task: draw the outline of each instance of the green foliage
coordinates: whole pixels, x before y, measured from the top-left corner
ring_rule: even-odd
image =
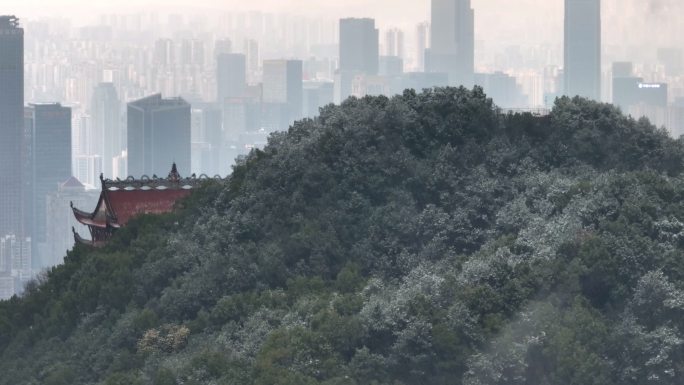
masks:
[[[560,98],[550,115],[500,114],[481,89],[439,88],[392,97],[366,97],[323,108],[320,117],[295,123],[288,132],[272,134],[267,146],[240,160],[228,182],[209,181],[169,215],[137,217],[103,249],[74,248],[62,264],[28,286],[25,296],[0,303],[0,384],[221,384],[322,384],[331,385],[506,384],[680,384],[684,372],[684,146],[646,122],[625,117],[614,107],[577,98]]]

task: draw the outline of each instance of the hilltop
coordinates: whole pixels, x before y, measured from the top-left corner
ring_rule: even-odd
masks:
[[[175,213],[134,219],[105,249],[75,248],[59,266],[28,287],[26,295],[0,304],[0,384],[156,384],[324,384],[328,385],[377,384],[678,384],[684,376],[684,145],[644,120],[633,120],[612,106],[575,98],[560,98],[549,115],[501,114],[481,89],[439,88],[392,97],[366,97],[323,108],[319,117],[296,122],[288,131],[272,135],[267,146],[240,160],[229,181],[209,183],[182,204]]]

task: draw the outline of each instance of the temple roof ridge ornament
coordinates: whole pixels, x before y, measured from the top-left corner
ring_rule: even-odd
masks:
[[[151,190],[155,189],[159,190],[178,189],[192,189],[200,187],[206,180],[217,180],[222,181],[228,179],[217,175],[212,178],[203,173],[199,178],[194,174],[187,178],[183,178],[178,171],[176,164],[174,162],[167,178],[160,178],[155,175],[151,177],[147,175],[143,175],[138,179],[130,175],[125,179],[116,178],[116,180],[106,179],[102,174],[100,178],[104,189],[111,190]]]

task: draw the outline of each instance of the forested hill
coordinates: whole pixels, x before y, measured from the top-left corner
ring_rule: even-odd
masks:
[[[119,384],[400,385],[451,384],[603,385],[683,384],[684,361],[684,146],[643,120],[630,119],[611,106],[578,99],[559,98],[550,116],[500,115],[482,90],[442,88],[390,98],[370,97],[324,108],[319,118],[296,123],[287,133],[273,134],[267,147],[242,160],[228,183],[207,185],[171,215],[142,217],[120,232],[108,247],[98,250],[76,247],[63,264],[31,287],[23,298],[0,303],[0,384]]]

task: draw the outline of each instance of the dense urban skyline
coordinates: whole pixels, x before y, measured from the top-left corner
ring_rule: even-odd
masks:
[[[116,2],[73,0],[54,3],[37,0],[2,0],[2,6],[23,18],[48,17],[73,17],[78,26],[96,22],[100,13],[123,13],[151,11],[161,5],[170,12],[205,13],[209,10],[229,12],[256,11],[332,17],[372,17],[377,19],[380,26],[395,25],[409,26],[429,18],[431,3],[427,0],[404,0],[399,7],[396,0],[378,0],[371,2],[364,0],[336,1],[314,0],[258,0],[247,2],[233,0],[223,1],[219,7],[215,1],[205,0],[194,1],[192,7],[184,6],[185,2],[178,0],[165,1],[157,0],[145,0],[141,1],[125,0]],[[562,41],[563,0],[518,0],[513,8],[509,0],[473,0],[472,4],[478,11],[476,15],[476,34],[481,38],[504,37],[508,40],[531,41]],[[648,25],[660,35],[652,37],[657,41],[674,41],[677,31],[681,36],[682,28],[676,17],[684,11],[684,3],[677,0],[605,0],[602,5],[606,22],[605,35],[609,42],[619,42],[620,37],[629,41],[642,42],[646,37],[639,33],[639,28]],[[505,23],[500,23],[503,13],[507,18]],[[663,34],[668,29],[671,33]]]

